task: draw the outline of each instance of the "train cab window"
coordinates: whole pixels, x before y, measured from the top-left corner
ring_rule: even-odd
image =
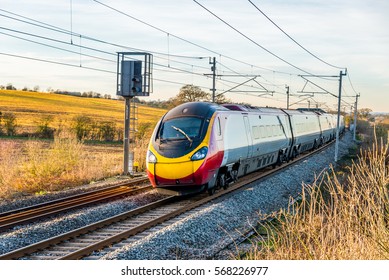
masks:
[[[217,135],[220,136],[221,136],[222,132],[221,131],[221,126],[220,119],[218,116],[217,121],[217,125],[216,123],[217,127]]]
[[[177,118],[168,120],[163,123],[160,131],[159,136],[161,140],[178,140],[199,137],[201,131],[202,121],[200,118],[192,117],[184,117],[182,118]]]

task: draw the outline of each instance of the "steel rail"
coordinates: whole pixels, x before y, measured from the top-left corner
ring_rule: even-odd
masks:
[[[129,182],[115,185],[98,190],[66,197],[35,205],[6,212],[0,213],[0,232],[15,226],[23,224],[66,211],[83,207],[92,204],[119,197],[121,196],[133,194],[151,189],[151,185],[143,187],[135,187],[135,185],[144,183],[149,180],[146,177]]]

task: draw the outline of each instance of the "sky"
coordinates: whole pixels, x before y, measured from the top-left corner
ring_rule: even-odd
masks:
[[[223,94],[234,102],[243,102],[258,106],[286,107],[287,102],[286,87],[290,90],[290,108],[316,106],[329,110],[337,109],[340,77],[342,72],[342,111],[351,112],[359,93],[358,108],[369,108],[376,112],[389,112],[389,18],[389,2],[384,0],[369,1],[355,0],[334,1],[304,0],[275,0],[269,1],[249,0],[141,0],[30,0],[26,1],[0,0],[0,85],[13,84],[17,89],[39,86],[40,90],[94,91],[115,96],[116,90],[117,52],[145,51],[153,55],[153,92],[144,100],[166,100],[177,95],[182,85],[191,84],[201,87],[204,91],[211,92],[212,83],[210,58],[216,58],[216,94]]]

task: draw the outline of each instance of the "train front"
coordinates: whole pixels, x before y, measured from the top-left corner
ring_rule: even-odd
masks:
[[[213,121],[212,116],[219,106],[210,103],[198,102],[193,102],[180,105],[165,114],[156,126],[150,141],[146,160],[148,176],[153,186],[158,188],[159,192],[180,195],[199,192],[206,188],[208,182],[215,177],[214,173],[220,160],[215,160],[217,153],[209,144],[211,136],[211,128]]]

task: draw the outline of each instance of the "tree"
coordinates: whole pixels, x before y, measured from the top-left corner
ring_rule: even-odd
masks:
[[[370,114],[373,111],[369,108],[363,108],[358,110],[358,115],[362,117],[363,118],[368,118]]]
[[[10,83],[8,83],[6,87],[6,90],[16,90],[16,88]]]
[[[73,126],[72,126],[76,134],[78,140],[82,140],[88,137],[90,134],[92,130],[93,122],[91,118],[85,115],[78,115],[73,118]]]
[[[210,94],[203,91],[200,87],[193,85],[185,85],[180,89],[179,94],[175,97],[170,99],[171,107],[174,107],[180,104],[188,102],[201,101],[209,101],[210,99]]]
[[[202,101],[208,101],[208,102],[212,101],[212,97],[211,94],[204,91],[199,87],[194,85],[188,85],[190,84],[186,85],[181,88],[179,93],[176,97],[169,99],[168,104],[169,102],[169,108],[171,108],[183,103],[187,102]],[[230,102],[230,100],[226,98],[223,94],[219,95],[215,95],[215,103],[221,104],[224,103]]]
[[[220,95],[215,95],[215,103],[219,104],[230,103],[231,103],[231,100],[225,97],[224,94],[218,94]]]
[[[108,141],[113,141],[115,137],[116,131],[116,126],[115,122],[111,121],[105,121],[99,124],[98,123],[98,128],[99,140]]]

